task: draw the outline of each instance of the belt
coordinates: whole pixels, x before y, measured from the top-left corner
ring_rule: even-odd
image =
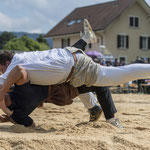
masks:
[[[72,75],[74,70],[74,66],[73,66],[66,80],[66,82],[68,82]],[[72,53],[72,55],[74,59],[75,62],[77,62],[77,58],[75,53]]]

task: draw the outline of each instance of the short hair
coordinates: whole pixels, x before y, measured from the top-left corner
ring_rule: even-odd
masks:
[[[6,65],[6,61],[11,61],[14,55],[14,53],[13,52],[5,51],[1,51],[0,54],[0,64],[2,65]]]

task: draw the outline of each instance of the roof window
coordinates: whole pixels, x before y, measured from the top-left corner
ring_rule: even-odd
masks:
[[[120,5],[117,3],[115,3],[114,6],[117,7]]]
[[[79,23],[83,20],[79,19],[75,22]]]
[[[77,21],[73,20],[69,22],[68,25],[69,26],[73,25],[73,24]]]
[[[76,23],[79,23],[83,20],[79,19],[77,20],[73,20],[71,21],[66,25],[70,26]]]

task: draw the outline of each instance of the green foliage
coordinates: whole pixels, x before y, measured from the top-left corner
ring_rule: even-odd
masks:
[[[40,43],[41,49],[41,50],[45,50],[50,49],[49,45],[46,43]]]
[[[11,40],[7,43],[6,44],[4,47],[5,50],[15,50],[28,51],[43,50],[49,49],[49,46],[44,43],[40,43],[32,39],[27,37],[28,36],[23,36],[20,38],[16,38]]]
[[[40,43],[44,43],[48,45],[47,41],[44,39],[42,33],[36,40]]]
[[[0,36],[0,49],[3,49],[4,45],[9,41],[14,38],[16,38],[16,37],[13,33],[9,32],[3,32]]]

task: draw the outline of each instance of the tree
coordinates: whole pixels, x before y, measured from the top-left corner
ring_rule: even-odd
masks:
[[[36,40],[40,43],[44,43],[48,45],[47,41],[44,39],[42,34],[40,34],[38,38]]]
[[[3,49],[4,45],[9,41],[14,38],[16,38],[16,37],[13,33],[9,32],[3,32],[0,36],[0,49]]]
[[[28,51],[43,50],[49,49],[49,46],[45,44],[41,43],[43,44],[41,44],[38,42],[32,39],[27,37],[28,36],[23,36],[20,38],[16,38],[11,40],[7,43],[6,44],[4,47],[5,50],[15,50]]]

